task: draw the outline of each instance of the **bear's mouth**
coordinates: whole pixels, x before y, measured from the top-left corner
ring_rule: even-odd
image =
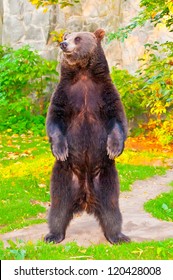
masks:
[[[73,51],[69,51],[65,50],[64,52],[66,55],[70,55],[74,52]]]

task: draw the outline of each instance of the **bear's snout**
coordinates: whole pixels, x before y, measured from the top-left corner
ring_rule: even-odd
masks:
[[[67,49],[68,43],[65,41],[64,41],[60,43],[60,48],[64,51]]]

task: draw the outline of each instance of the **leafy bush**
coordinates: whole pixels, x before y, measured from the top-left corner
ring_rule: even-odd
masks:
[[[121,98],[125,107],[126,114],[128,119],[131,120],[135,119],[143,113],[144,113],[144,109],[141,105],[142,96],[142,92],[141,90],[143,86],[143,83],[136,77],[132,75],[126,70],[122,70],[118,69],[114,67],[113,66],[111,76],[113,81],[121,96]]]
[[[173,42],[168,42],[160,44],[156,42],[153,44],[145,44],[146,51],[141,59],[141,67],[136,72],[134,76],[129,74],[127,70],[119,70],[113,67],[112,74],[112,78],[120,93],[125,107],[128,119],[133,120],[140,116],[143,116],[143,122],[138,124],[143,132],[150,136],[155,137],[163,144],[169,144],[173,142],[173,115],[172,117],[173,102]],[[144,113],[145,115],[145,119],[148,121],[144,121]]]
[[[146,128],[151,129],[150,134],[158,138],[163,144],[167,144],[173,141],[173,118],[172,114],[173,104],[173,42],[167,42],[163,44],[160,44],[156,41],[155,44],[145,44],[146,51],[142,59],[143,63],[139,70],[136,72],[139,78],[145,86],[143,88],[142,102],[142,106],[147,109],[148,118],[149,122]]]
[[[0,130],[11,129],[15,132],[20,133],[29,129],[38,133],[44,128],[45,116],[47,108],[48,100],[53,89],[51,89],[57,81],[58,74],[56,70],[57,62],[55,61],[48,61],[45,59],[40,57],[36,51],[31,51],[29,47],[25,46],[17,50],[4,46],[0,46],[0,102],[1,108],[0,119]]]
[[[141,113],[145,112],[148,121],[139,126],[148,134],[155,137],[163,144],[169,144],[173,142],[173,117],[171,113],[173,106],[173,41],[162,43],[156,42],[153,44],[146,44],[145,46],[146,50],[143,57],[141,58],[142,64],[138,71],[131,78],[131,83],[129,79],[129,73],[125,78],[124,75],[125,72],[119,72],[119,76],[120,80],[114,79],[115,83],[122,85],[122,90],[119,89],[125,104],[127,115],[130,119],[135,115],[139,113],[138,109],[142,108]],[[130,23],[126,26],[118,29],[117,33],[109,33],[107,37],[108,41],[109,42],[116,39],[124,41],[133,30],[137,27],[143,26],[148,21],[155,26],[159,24],[166,27],[171,33],[173,24],[173,0],[167,0],[166,1],[160,0],[156,1],[140,0],[140,5],[141,9],[136,17],[132,18]],[[131,96],[131,91],[134,87],[133,96]],[[127,78],[127,83],[123,79]],[[134,110],[132,109],[134,101]],[[129,95],[125,93],[129,91]]]

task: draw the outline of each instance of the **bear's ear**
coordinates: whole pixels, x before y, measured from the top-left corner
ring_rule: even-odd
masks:
[[[102,29],[97,29],[94,33],[94,34],[99,41],[101,41],[103,38],[105,34],[105,31]]]

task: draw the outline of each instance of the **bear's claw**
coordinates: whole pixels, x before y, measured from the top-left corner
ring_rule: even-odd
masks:
[[[113,160],[114,158],[119,156],[122,152],[124,147],[124,144],[123,140],[114,139],[113,135],[110,134],[108,137],[107,144],[107,154],[109,157],[109,158]]]
[[[65,237],[64,234],[56,234],[50,233],[48,234],[44,237],[44,241],[48,243],[52,242],[55,243],[59,243],[64,240]]]
[[[131,241],[130,238],[122,233],[120,233],[114,236],[106,236],[105,234],[106,239],[112,244],[116,244],[127,243]]]
[[[68,148],[67,139],[66,141],[65,137],[61,138],[60,140],[53,143],[52,144],[52,152],[54,156],[55,156],[57,160],[64,161],[67,159],[68,155]]]

